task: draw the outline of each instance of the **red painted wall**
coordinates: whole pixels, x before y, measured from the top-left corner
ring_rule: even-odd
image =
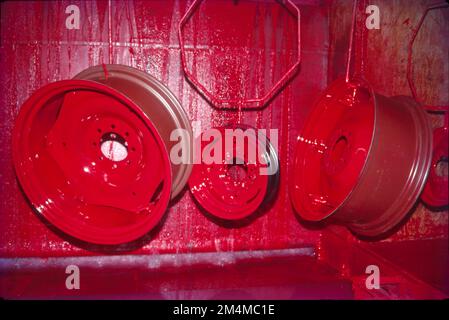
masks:
[[[167,85],[179,99],[192,121],[200,120],[203,127],[239,122],[238,111],[217,111],[201,97],[184,78],[180,63],[180,53],[177,32],[178,23],[186,8],[186,1],[123,1],[26,2],[6,2],[2,4],[1,85],[3,94],[1,98],[2,126],[1,175],[2,179],[0,224],[3,232],[0,244],[1,256],[37,256],[82,255],[89,253],[71,242],[67,242],[44,225],[32,211],[15,180],[11,159],[11,130],[21,105],[34,90],[49,82],[70,78],[87,67],[101,63],[118,63],[136,67],[149,73]],[[279,128],[281,168],[281,183],[278,197],[270,210],[261,214],[250,224],[236,228],[216,224],[199,211],[187,189],[178,201],[172,204],[162,225],[138,251],[146,253],[216,251],[299,247],[316,243],[320,231],[307,229],[299,224],[291,208],[286,187],[293,147],[299,129],[313,101],[326,86],[328,29],[326,7],[315,5],[301,5],[303,19],[301,72],[265,109],[241,113],[240,122],[259,128]],[[202,5],[185,29],[188,62],[192,65],[193,71],[220,95],[244,90],[249,97],[257,91],[263,91],[279,78],[297,54],[296,46],[295,19],[277,2],[242,2],[236,5],[229,1],[210,1]],[[65,7],[73,3],[81,8],[81,30],[67,30],[65,26]]]
[[[104,254],[97,247],[80,243],[61,234],[39,219],[27,202],[16,181],[11,160],[11,132],[21,104],[38,88],[47,83],[72,77],[87,67],[103,63],[119,63],[136,67],[149,73],[167,85],[179,99],[192,121],[201,120],[203,127],[241,122],[260,128],[278,128],[280,135],[281,181],[278,196],[270,209],[257,215],[251,223],[232,228],[209,219],[198,209],[187,189],[169,208],[166,219],[151,235],[147,242],[116,248],[137,254],[240,251],[262,249],[311,248],[310,254],[331,265],[340,276],[353,278],[353,291],[356,297],[367,298],[358,288],[365,263],[377,261],[379,256],[353,253],[351,246],[361,246],[437,287],[447,282],[448,211],[433,211],[418,203],[415,211],[393,236],[376,243],[368,243],[355,238],[342,227],[321,228],[300,223],[292,210],[287,190],[288,179],[296,137],[314,101],[329,83],[344,72],[352,5],[350,0],[320,1],[295,0],[302,12],[302,60],[300,72],[265,109],[240,113],[236,111],[221,111],[212,107],[195,91],[182,74],[177,29],[178,23],[191,1],[14,1],[1,3],[0,84],[0,257],[66,257]],[[295,47],[294,19],[278,4],[271,1],[206,1],[185,30],[190,67],[210,87],[223,96],[230,93],[249,95],[263,91],[285,71],[297,53]],[[364,51],[357,54],[356,65],[360,68],[362,55],[364,74],[378,92],[387,95],[410,95],[405,76],[407,43],[424,7],[432,1],[377,0],[381,13],[381,29],[369,32],[359,46],[368,41]],[[431,13],[415,43],[415,76],[418,91],[427,103],[448,103],[448,9]],[[81,30],[67,30],[65,26],[65,8],[70,4],[77,4],[81,10]],[[422,260],[415,254],[416,242],[422,253],[438,244],[437,253]],[[23,287],[15,287],[15,277],[4,277],[13,289],[23,293]],[[441,125],[442,117],[435,114],[432,118],[435,126]],[[307,271],[309,267],[300,260],[298,269]],[[392,277],[393,281],[403,283],[410,288],[410,282]],[[341,244],[334,237],[335,232],[344,240]]]

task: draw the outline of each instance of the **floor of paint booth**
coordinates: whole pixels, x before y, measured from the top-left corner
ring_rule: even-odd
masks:
[[[274,250],[268,252],[256,251],[217,253],[207,253],[149,256],[140,255],[62,258],[35,258],[1,259],[0,291],[3,297],[13,299],[40,298],[85,299],[93,298],[130,299],[348,299],[354,298],[351,281],[340,277],[336,270],[316,260],[314,249],[310,248]],[[66,276],[65,268],[73,263],[80,268],[80,290],[66,290],[65,285]]]

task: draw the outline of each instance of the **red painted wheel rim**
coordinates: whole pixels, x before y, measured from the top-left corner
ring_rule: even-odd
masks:
[[[343,224],[359,235],[370,237],[384,236],[404,219],[410,211],[423,190],[431,162],[432,140],[429,120],[422,107],[411,98],[402,96],[386,97],[373,92],[369,84],[360,82],[346,83],[343,78],[333,83],[318,102],[307,120],[297,145],[293,174],[290,188],[291,198],[296,211],[306,220],[317,221],[328,219]]]
[[[211,214],[219,218],[227,220],[238,220],[247,217],[257,210],[264,201],[270,181],[269,176],[260,174],[260,169],[267,166],[258,161],[249,164],[247,151],[243,152],[243,159],[240,159],[243,164],[236,164],[236,159],[230,159],[225,157],[226,151],[225,144],[222,140],[222,163],[216,164],[206,164],[202,159],[200,164],[194,164],[192,172],[189,181],[189,187],[191,192],[199,204],[207,211]],[[225,137],[225,129],[236,129],[220,127],[221,128],[213,128],[220,132],[221,137]],[[206,146],[210,142],[201,142],[201,155]],[[232,154],[236,155],[236,144],[233,144]],[[200,135],[197,139],[201,139]]]
[[[320,221],[331,215],[346,199],[356,184],[365,162],[371,144],[374,120],[374,111],[369,101],[369,92],[356,86],[344,86],[340,83],[336,83],[328,89],[326,93],[313,110],[306,123],[302,133],[298,140],[295,158],[295,167],[293,181],[291,188],[293,205],[304,219],[314,221]],[[350,107],[356,103],[358,107]]]
[[[36,91],[23,105],[17,119],[13,135],[13,156],[16,173],[22,188],[36,210],[45,218],[64,232],[83,241],[102,244],[117,244],[132,241],[146,234],[161,220],[170,199],[171,179],[169,157],[162,140],[151,122],[133,102],[115,90],[95,82],[80,80],[64,80],[47,85]]]

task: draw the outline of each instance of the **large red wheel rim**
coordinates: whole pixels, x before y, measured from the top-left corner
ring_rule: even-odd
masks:
[[[424,187],[431,161],[432,144],[430,123],[422,107],[409,97],[385,97],[373,92],[369,84],[355,81],[347,83],[342,78],[332,84],[315,106],[305,125],[298,142],[290,191],[293,205],[303,219],[313,221],[319,221],[327,219],[346,225],[354,232],[362,236],[373,237],[385,235],[403,220],[416,202]]]
[[[240,160],[241,164],[237,163],[236,159],[229,159],[226,155],[225,143],[222,141],[222,163],[216,163],[206,164],[202,159],[200,164],[194,164],[192,172],[189,181],[189,187],[192,194],[201,207],[214,216],[224,220],[238,220],[246,218],[255,212],[263,203],[268,193],[274,194],[273,190],[277,188],[278,168],[277,158],[271,144],[261,146],[259,138],[256,137],[254,141],[259,145],[257,150],[261,150],[268,147],[270,150],[265,157],[266,161],[262,163],[258,161],[254,162],[248,161],[248,154],[246,150]],[[268,164],[276,168],[276,175],[269,175],[261,174],[260,168],[266,168]],[[221,127],[213,129],[220,131],[221,137],[226,137],[225,129],[232,129],[242,130],[242,128],[227,128]],[[208,143],[209,142],[201,142],[201,155]],[[236,154],[236,146],[234,143],[232,153]],[[246,144],[244,149],[248,150]]]
[[[94,82],[81,80],[64,80],[47,85],[38,90],[24,103],[16,121],[13,136],[13,158],[17,177],[26,195],[36,210],[46,219],[65,233],[84,241],[101,244],[116,244],[130,242],[143,236],[158,224],[164,214],[170,198],[171,179],[169,157],[162,140],[151,122],[131,100],[111,88]]]
[[[369,101],[370,97],[369,92],[355,85],[344,85],[342,81],[338,81],[331,85],[312,111],[298,140],[294,163],[294,175],[291,186],[292,200],[294,206],[304,219],[312,221],[320,221],[330,216],[342,205],[353,189],[363,168],[372,140],[374,120],[374,110]],[[354,103],[358,104],[358,108],[351,108]]]

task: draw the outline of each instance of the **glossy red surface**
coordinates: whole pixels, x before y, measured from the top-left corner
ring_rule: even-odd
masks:
[[[229,127],[211,128],[204,132],[198,138],[197,144],[201,144],[201,163],[194,165],[189,181],[190,191],[200,205],[210,213],[222,219],[231,220],[237,220],[247,217],[256,211],[260,206],[269,192],[277,186],[270,185],[269,175],[262,173],[271,164],[263,162],[269,142],[260,140],[257,132],[252,129]],[[241,138],[234,138],[240,134]]]
[[[130,100],[116,91],[98,83],[80,80],[67,80],[52,83],[37,90],[21,107],[13,133],[13,157],[16,173],[24,191],[37,212],[60,229],[72,236],[85,241],[104,244],[117,244],[132,241],[145,235],[159,222],[165,212],[170,196],[171,178],[169,157],[161,138],[153,125],[141,110]]]
[[[298,140],[290,191],[293,204],[302,217],[308,220],[317,221],[323,220],[337,210],[348,197],[357,184],[370,149],[374,128],[374,106],[368,91],[358,85],[346,84],[342,78],[335,82],[325,91],[307,120]]]

